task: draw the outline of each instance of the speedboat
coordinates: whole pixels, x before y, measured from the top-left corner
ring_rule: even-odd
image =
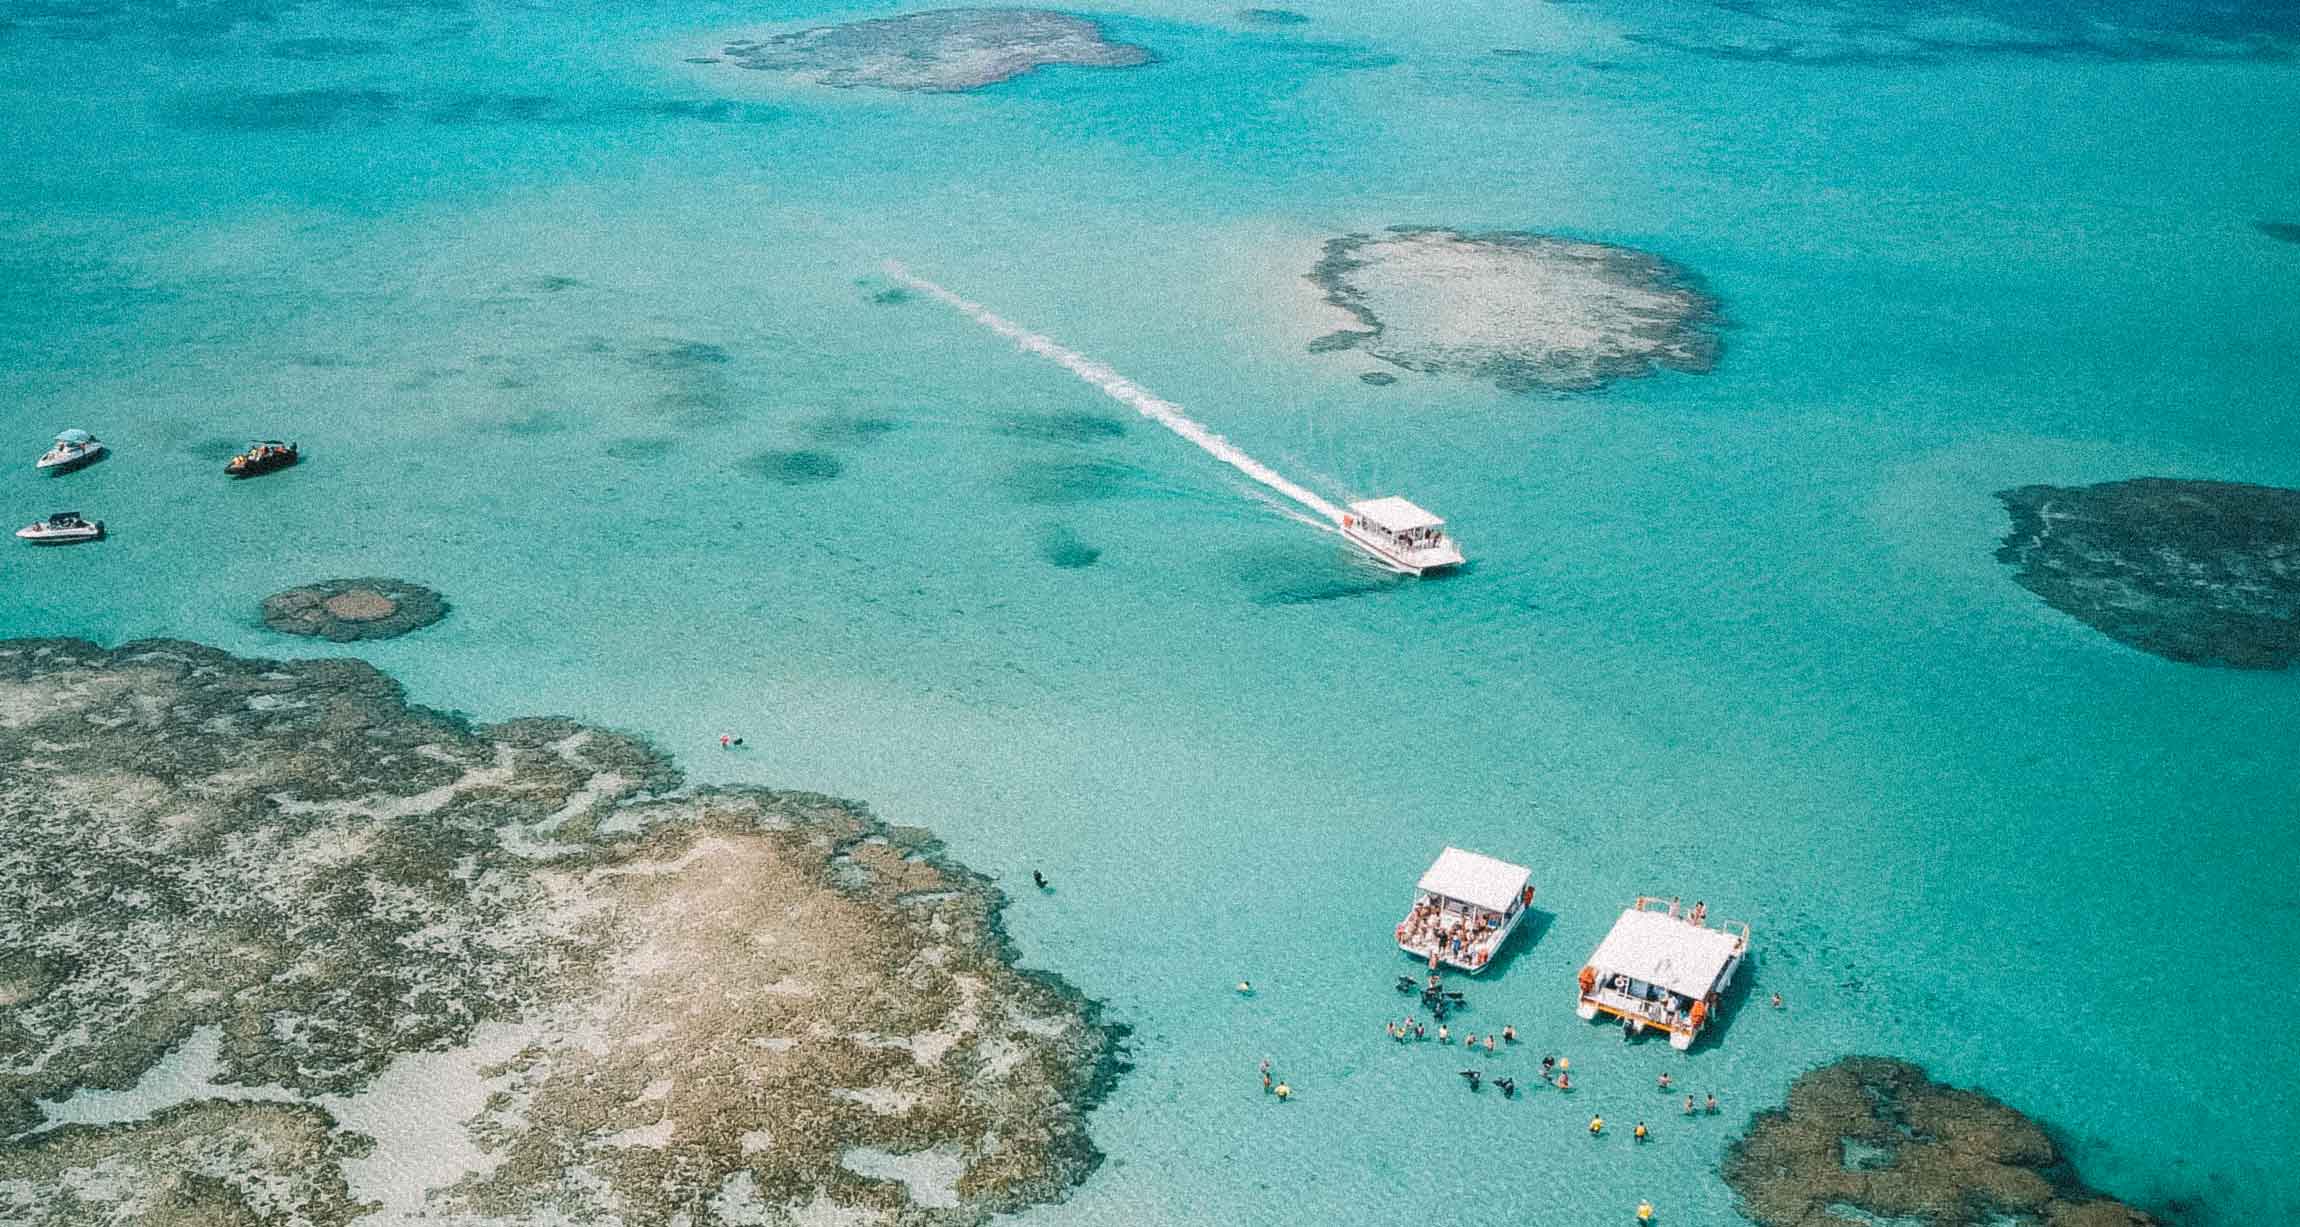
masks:
[[[1457,544],[1443,531],[1445,521],[1403,498],[1394,496],[1352,503],[1340,520],[1341,535],[1391,570],[1416,576],[1461,565],[1465,557]]]
[[[300,458],[299,445],[273,440],[254,442],[248,451],[234,456],[228,463],[226,469],[228,475],[234,478],[245,478],[268,473],[294,465]]]
[[[36,460],[36,469],[59,474],[73,470],[96,460],[106,452],[106,445],[85,430],[72,429],[59,432],[52,447]]]
[[[105,535],[105,527],[102,521],[89,521],[76,511],[59,511],[46,518],[18,530],[15,535],[19,538],[36,544],[66,544],[97,540]]]

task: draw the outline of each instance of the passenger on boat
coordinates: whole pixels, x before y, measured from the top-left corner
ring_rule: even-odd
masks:
[[[1705,902],[1698,900],[1690,916],[1690,923],[1699,927],[1704,923],[1707,911]]]

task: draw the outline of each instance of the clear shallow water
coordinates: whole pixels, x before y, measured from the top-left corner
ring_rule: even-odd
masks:
[[[1442,23],[1314,6],[1305,26],[1249,31],[1215,8],[1130,9],[1109,27],[1161,53],[1142,71],[1052,71],[967,97],[783,91],[743,78],[739,111],[676,57],[781,9],[299,10],[219,32],[113,14],[66,41],[30,17],[0,40],[18,154],[0,185],[0,425],[27,455],[65,424],[97,429],[121,454],[61,485],[0,471],[0,506],[78,505],[115,526],[103,547],[6,556],[0,628],[12,633],[190,637],[248,653],[328,652],[262,632],[256,598],[324,575],[392,573],[443,588],[457,608],[439,627],[361,650],[427,702],[490,717],[557,711],[654,735],[703,779],[764,780],[865,798],[1010,883],[1041,867],[1059,890],[1020,896],[1008,919],[1023,948],[1138,1025],[1137,1067],[1096,1120],[1110,1163],[1044,1223],[1392,1221],[1451,1201],[1492,1218],[1613,1219],[1650,1196],[1670,1222],[1734,1222],[1714,1162],[1743,1116],[1810,1064],[1856,1049],[1903,1054],[2052,1121],[2095,1183],[2130,1199],[2199,1198],[2212,1218],[2300,1205],[2289,1170],[2300,1047],[2274,1027],[2191,1004],[2198,974],[2300,963],[2300,895],[2291,883],[2300,702],[2290,677],[2183,668],[2129,651],[2040,606],[1993,562],[2004,486],[2160,474],[2300,484],[2298,250],[2254,234],[2253,220],[2300,213],[2300,122],[2289,65],[1987,52],[1908,63],[1749,64],[1624,40],[1747,37],[1746,17],[1628,6],[1479,7]],[[1651,247],[1703,273],[1735,322],[1721,369],[1554,402],[1418,378],[1368,389],[1361,357],[1304,353],[1329,318],[1301,276],[1329,234],[1398,222],[1543,228]],[[1388,933],[1414,876],[1445,841],[1531,860],[1551,924],[1473,998],[1469,1030],[1514,1022],[1527,1042],[1493,1071],[1564,1051],[1580,1076],[1574,1100],[1469,1098],[1435,1046],[1391,1047]],[[1403,492],[1454,519],[1478,563],[1454,580],[1402,585],[1359,566],[1194,448],[934,302],[873,303],[888,256],[1117,369],[1327,496]],[[1719,1042],[1684,1058],[1573,1019],[1569,977],[1622,903],[1643,889],[1701,898],[1758,930],[1757,986],[1792,1009],[1743,1009]],[[253,433],[300,437],[314,461],[290,476],[231,486],[214,469]],[[1725,1099],[1724,1117],[1682,1123],[1651,1086],[1659,1069]],[[1589,1111],[1657,1126],[1647,1148],[1581,1136]],[[1281,1109],[1255,1087],[1264,1054],[1301,1092]],[[273,45],[324,36],[377,43],[291,60]],[[1052,566],[1059,542],[1101,551],[1090,566]]]

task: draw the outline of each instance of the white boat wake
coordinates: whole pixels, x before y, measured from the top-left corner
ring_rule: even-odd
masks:
[[[1047,336],[1034,333],[951,290],[913,274],[897,261],[886,261],[884,271],[892,279],[913,290],[929,295],[1015,342],[1023,350],[1047,358],[1253,479],[1315,513],[1319,520],[1301,520],[1332,530],[1344,515],[1339,508],[1268,467],[1188,415],[1179,406],[1159,398],[1106,365],[1067,348]]]

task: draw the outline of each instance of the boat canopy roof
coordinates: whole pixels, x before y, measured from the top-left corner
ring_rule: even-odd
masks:
[[[1371,524],[1393,534],[1419,529],[1440,527],[1444,524],[1443,520],[1415,504],[1401,497],[1391,496],[1357,502],[1350,505],[1352,511]]]
[[[1531,874],[1527,867],[1449,846],[1445,848],[1419,881],[1417,889],[1493,911],[1507,911],[1518,899]]]
[[[1726,967],[1743,943],[1741,935],[1693,924],[1666,911],[1626,909],[1589,961],[1602,978],[1624,975],[1693,999],[1704,998],[1715,989]]]
[[[86,430],[75,428],[59,432],[56,437],[56,442],[66,444],[81,445],[93,441],[93,436]]]

